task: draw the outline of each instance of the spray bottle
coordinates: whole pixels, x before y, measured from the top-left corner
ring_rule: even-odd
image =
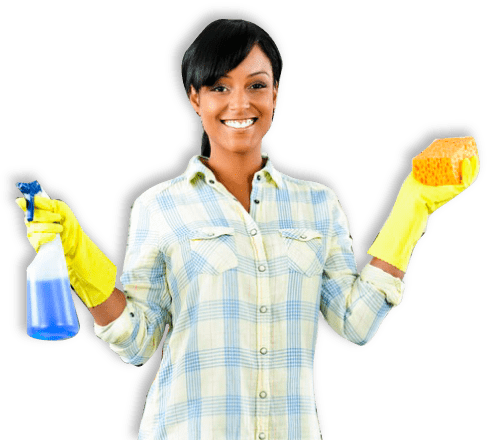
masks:
[[[56,234],[55,239],[40,246],[37,255],[27,269],[27,334],[34,338],[44,340],[61,340],[71,338],[79,332],[79,323],[72,296],[66,263],[60,235]],[[49,198],[37,181],[29,183],[18,183],[17,186],[24,195],[27,201],[26,220],[32,222],[34,214],[34,195]]]

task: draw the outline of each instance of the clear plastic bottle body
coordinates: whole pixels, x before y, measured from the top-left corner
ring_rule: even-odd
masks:
[[[55,239],[40,246],[37,254],[27,270],[27,334],[36,339],[56,341],[71,338],[77,334],[80,327],[73,300],[68,275],[68,271],[60,236],[58,233]],[[49,198],[41,187],[39,192],[35,194],[44,197]]]
[[[61,240],[58,234],[54,240],[41,246],[37,255],[27,270],[27,334],[34,338],[44,340],[61,340],[71,338],[79,332],[79,323],[74,304]]]

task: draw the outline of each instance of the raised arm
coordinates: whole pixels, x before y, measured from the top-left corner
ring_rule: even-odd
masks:
[[[371,263],[389,273],[402,274],[406,271],[414,247],[425,231],[429,215],[459,194],[474,182],[479,172],[479,158],[475,156],[470,159],[463,159],[461,172],[462,182],[456,185],[429,186],[417,181],[411,172],[405,180],[400,190],[393,208],[385,224],[368,251],[374,258]]]

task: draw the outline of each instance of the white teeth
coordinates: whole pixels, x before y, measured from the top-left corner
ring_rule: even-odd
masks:
[[[249,126],[253,124],[254,123],[254,119],[249,119],[241,121],[235,120],[227,120],[223,121],[224,124],[234,128],[244,128]]]

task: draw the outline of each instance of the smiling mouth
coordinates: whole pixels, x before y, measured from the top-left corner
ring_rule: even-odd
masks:
[[[227,126],[238,129],[246,128],[253,125],[257,120],[259,118],[248,118],[250,119],[238,120],[221,120],[222,123]]]

